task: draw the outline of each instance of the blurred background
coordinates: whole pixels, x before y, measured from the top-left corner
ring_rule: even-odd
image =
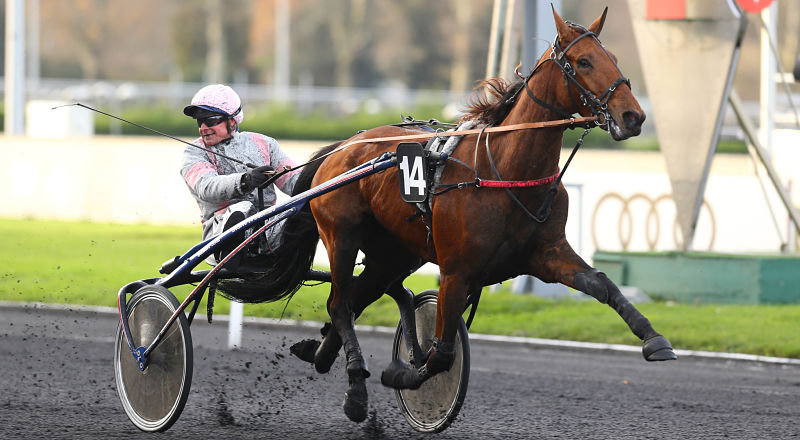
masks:
[[[23,4],[25,52],[26,99],[84,101],[156,121],[176,119],[174,130],[190,136],[195,133],[177,111],[205,83],[227,83],[237,88],[248,106],[250,124],[263,123],[259,114],[285,112],[286,119],[313,115],[338,116],[357,113],[408,112],[419,109],[452,119],[476,83],[487,75],[494,3],[509,3],[519,10],[510,21],[504,16],[500,25],[521,37],[524,24],[523,1],[459,0],[393,2],[380,0],[143,0],[135,2],[120,0],[24,0]],[[635,93],[646,101],[647,92],[639,63],[626,0],[612,0],[595,4],[572,0],[558,1],[562,17],[588,26],[608,4],[610,19],[601,39],[618,56],[623,73],[631,79]],[[744,100],[759,100],[760,24],[756,16],[750,18],[734,83]],[[790,72],[798,53],[800,5],[791,1],[777,1],[776,40],[782,62]],[[133,127],[124,127],[104,119],[96,121],[96,133],[142,133]],[[523,58],[518,40],[506,56],[506,65],[489,73],[506,74]],[[298,130],[279,137],[308,137],[308,130]],[[0,0],[3,28],[8,20],[6,2]],[[550,32],[535,37],[552,41]],[[7,62],[4,44],[2,62]]]
[[[243,97],[245,118],[241,129],[274,136],[299,162],[327,142],[347,138],[358,130],[400,121],[401,115],[455,121],[479,80],[496,75],[514,80],[513,68],[522,61],[525,72],[555,37],[549,2],[529,0],[324,0],[0,0],[4,81],[0,83],[5,100],[0,151],[6,154],[0,174],[1,217],[42,218],[161,224],[199,224],[199,214],[177,173],[183,145],[78,107],[52,108],[77,101],[188,140],[197,134],[196,126],[181,111],[198,89],[208,83],[228,83]],[[701,25],[701,33],[684,33],[680,44],[708,45],[715,27],[702,8],[712,3],[743,19],[744,31],[733,62],[718,60],[732,75],[721,106],[720,123],[711,138],[710,155],[700,152],[699,196],[690,235],[670,199],[675,197],[675,164],[664,159],[665,117],[655,116],[642,59],[643,41],[634,30],[633,0],[582,1],[564,0],[551,2],[564,19],[589,26],[607,4],[609,12],[600,40],[615,56],[649,118],[640,137],[615,143],[607,133],[595,129],[564,180],[570,193],[571,213],[567,236],[581,255],[591,261],[597,251],[689,251],[795,254],[798,240],[791,213],[800,203],[800,192],[793,188],[797,168],[798,120],[792,102],[800,102],[800,87],[792,74],[799,62],[800,3],[792,0],[759,1],[642,1],[650,15],[659,5],[672,4],[684,9],[678,21]],[[744,116],[761,132],[766,161],[760,157],[743,125],[727,103],[728,90],[736,90]],[[705,71],[695,70],[670,79],[675,84],[705,78]],[[690,113],[696,105],[685,101],[673,113]],[[577,133],[567,132],[564,147],[571,148]],[[677,18],[647,16],[655,22]],[[698,103],[718,96],[696,96]],[[675,61],[664,57],[664,67]],[[18,106],[10,117],[9,106]]]

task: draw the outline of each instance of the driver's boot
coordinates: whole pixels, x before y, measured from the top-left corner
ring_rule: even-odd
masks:
[[[244,241],[245,237],[245,230],[242,230],[219,245],[219,249],[215,255],[218,262],[222,260]],[[247,249],[241,249],[238,253],[225,263],[224,268],[230,271],[235,272],[239,267]],[[245,214],[240,211],[233,211],[226,221],[223,228],[223,232],[228,230],[245,219]]]

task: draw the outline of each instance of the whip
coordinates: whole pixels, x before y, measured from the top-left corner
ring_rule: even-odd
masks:
[[[54,107],[51,108],[54,110],[62,107],[75,106],[84,108],[124,122],[143,129],[157,134],[183,143],[216,155],[220,156],[229,160],[246,166],[250,168],[257,168],[257,165],[250,163],[246,163],[242,161],[223,154],[180,139],[176,137],[122,118],[77,102],[76,103],[66,104]]]
[[[180,142],[185,144],[219,156],[234,162],[254,169],[258,167],[257,165],[239,160],[221,153],[186,141],[176,137],[122,118],[102,111],[78,102],[74,103],[61,105],[51,108],[54,110],[63,107],[76,106],[84,108],[98,113],[121,121],[151,132]],[[262,210],[264,206],[263,203],[263,188],[269,185],[282,175],[292,170],[286,168],[280,172],[272,171],[274,175],[258,187],[258,209]]]

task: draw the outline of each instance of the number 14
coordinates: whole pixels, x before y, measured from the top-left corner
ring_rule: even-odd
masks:
[[[408,156],[403,156],[399,168],[402,170],[404,179],[404,193],[411,196],[411,187],[417,188],[419,196],[424,195],[426,183],[424,179],[423,170],[423,158],[420,156],[414,156],[411,168],[409,169]]]

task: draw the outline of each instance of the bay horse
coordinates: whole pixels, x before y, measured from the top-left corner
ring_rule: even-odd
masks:
[[[547,282],[558,282],[581,291],[614,309],[643,343],[643,356],[648,362],[677,359],[669,341],[660,335],[605,274],[593,268],[574,252],[565,236],[569,196],[560,181],[552,195],[552,208],[546,221],[533,215],[524,207],[539,207],[549,194],[543,187],[502,190],[469,186],[433,196],[429,214],[418,215],[414,204],[401,201],[397,172],[380,172],[311,200],[309,213],[290,218],[284,229],[283,244],[276,250],[268,272],[261,280],[231,281],[220,286],[228,295],[242,301],[270,301],[293,294],[308,272],[319,238],[324,244],[330,261],[331,290],[327,305],[332,325],[322,341],[304,341],[291,349],[297,356],[313,363],[319,372],[327,372],[343,345],[349,382],[343,407],[349,419],[360,422],[367,416],[367,392],[364,380],[370,375],[354,330],[354,321],[367,306],[386,293],[398,301],[404,322],[414,309],[401,282],[427,261],[439,265],[440,277],[434,347],[425,357],[412,358],[412,365],[396,360],[382,373],[382,384],[398,389],[419,387],[426,379],[450,368],[454,359],[454,340],[464,310],[478,298],[482,288],[527,273]],[[572,115],[597,116],[598,125],[618,141],[639,134],[645,117],[614,57],[598,40],[608,9],[587,28],[565,21],[553,10],[558,36],[527,77],[512,84],[498,78],[483,81],[490,96],[477,96],[467,109],[464,117],[486,127],[568,118]],[[511,131],[465,135],[450,157],[462,163],[447,163],[441,178],[442,185],[473,181],[478,176],[524,182],[558,174],[564,126]],[[324,157],[343,143],[322,148],[314,157],[325,159],[304,167],[295,189],[295,194],[335,177],[386,152],[396,151],[398,141],[368,141],[372,139],[425,133],[420,126],[383,126],[359,133],[345,142],[357,144]],[[353,272],[359,250],[364,253],[363,271],[355,278]]]

